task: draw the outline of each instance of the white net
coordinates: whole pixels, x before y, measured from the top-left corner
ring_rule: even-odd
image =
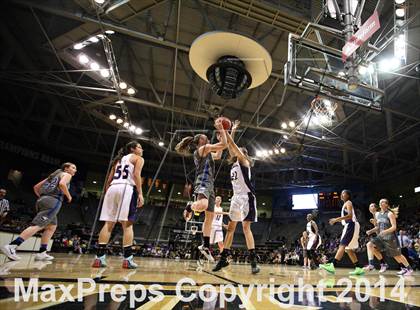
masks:
[[[325,98],[319,97],[321,96],[317,96],[312,100],[311,104],[311,108],[313,111],[315,118],[315,122],[321,125],[326,126],[331,126],[335,115],[335,111],[337,107],[337,103]]]

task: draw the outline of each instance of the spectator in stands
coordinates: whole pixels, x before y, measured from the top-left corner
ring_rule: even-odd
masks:
[[[7,193],[6,189],[2,188],[0,188],[0,224],[1,224],[5,221],[6,217],[10,210],[9,203],[9,201],[5,198]]]

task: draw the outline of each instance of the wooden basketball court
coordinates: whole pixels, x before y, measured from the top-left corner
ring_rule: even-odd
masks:
[[[56,253],[54,262],[36,262],[33,254],[24,254],[20,262],[9,262],[4,256],[0,256],[0,309],[40,309],[49,308],[72,309],[158,309],[220,309],[220,285],[228,285],[237,289],[237,294],[225,305],[224,309],[238,309],[242,303],[246,309],[274,309],[287,307],[291,309],[334,309],[338,308],[361,309],[372,309],[378,306],[382,309],[403,309],[420,307],[420,273],[416,272],[411,276],[405,278],[402,287],[401,277],[396,276],[394,269],[381,275],[376,271],[361,277],[348,277],[348,269],[339,268],[336,275],[329,275],[320,270],[302,270],[300,266],[270,265],[262,265],[260,274],[252,276],[249,265],[242,264],[232,265],[217,273],[211,272],[212,264],[205,264],[202,268],[194,261],[180,261],[156,258],[137,258],[140,267],[136,270],[126,270],[121,268],[121,259],[117,257],[108,257],[108,268],[99,269],[91,268],[92,255],[81,255]],[[99,302],[98,287],[92,292],[84,294],[82,301],[59,301],[64,289],[59,285],[69,286],[73,284],[72,288],[68,289],[68,294],[77,299],[77,278],[93,279],[97,285],[102,284],[114,285],[120,284],[129,290],[130,285],[142,284],[147,291],[152,284],[158,285],[163,297],[161,301],[150,300],[146,297],[154,296],[147,292],[143,301],[132,301],[131,306],[129,298],[122,302],[113,301],[109,294],[110,288],[105,289],[104,302]],[[21,295],[20,301],[15,301],[15,278],[20,279],[27,290],[30,279],[37,279],[40,286],[47,283],[55,287],[56,301],[44,302],[40,300],[42,290],[38,291],[38,302],[32,292],[28,302],[24,302]],[[217,292],[217,297],[212,301],[206,302],[201,299],[198,293],[204,284],[212,284]],[[299,295],[299,285],[311,284],[315,289],[320,280],[326,286],[322,297],[315,291],[313,295],[307,290]],[[281,285],[290,285],[293,296],[286,294],[282,295],[293,299],[290,305],[277,297],[272,297]],[[177,295],[177,285],[182,278],[193,279],[196,285],[184,284]],[[198,297],[187,302],[183,301],[181,296],[189,297],[194,291]],[[380,281],[383,281],[383,296],[386,300],[379,305],[381,293]],[[346,288],[351,280],[351,290],[339,296]],[[351,302],[344,302],[342,296],[352,298]],[[263,284],[268,286],[258,291],[257,286]],[[370,285],[370,292],[366,295],[366,285]],[[231,291],[226,290],[229,298]],[[274,289],[270,293],[270,284]],[[356,296],[359,290],[360,296]],[[378,287],[374,288],[375,283]]]

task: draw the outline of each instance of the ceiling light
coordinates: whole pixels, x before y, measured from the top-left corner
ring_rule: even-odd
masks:
[[[290,121],[288,125],[290,126],[288,127],[294,128],[296,126],[294,121]]]
[[[366,74],[368,70],[367,67],[363,66],[359,66],[358,70],[361,75],[365,75]]]
[[[395,0],[395,3],[398,4],[402,4],[406,1],[404,0]]]
[[[286,135],[283,135],[283,138],[287,140],[290,138]]]
[[[158,190],[159,194],[161,191],[159,188]]]
[[[161,141],[157,144],[162,147],[164,146],[164,142]]]
[[[105,30],[106,35],[107,34],[110,34],[111,35],[115,33],[113,30]]]
[[[101,69],[100,72],[101,76],[105,78],[109,77],[110,73],[109,75],[109,70],[107,69]]]
[[[399,8],[395,10],[395,13],[397,17],[404,17],[405,13],[405,12],[404,8]]]
[[[346,75],[345,72],[341,71],[337,74],[342,77]]]
[[[84,54],[80,54],[78,57],[79,62],[82,64],[87,64],[89,62],[89,58],[85,55]]]
[[[259,157],[263,156],[263,155],[262,151],[258,150],[256,153],[256,156]]]
[[[140,128],[136,128],[135,132],[137,135],[141,135],[143,132],[144,131]]]
[[[118,100],[114,103],[121,104],[125,103],[124,102],[123,100]]]
[[[263,202],[262,205],[265,206],[265,202]]]
[[[97,184],[97,181],[92,181],[93,184]]]
[[[382,60],[379,64],[379,67],[381,71],[391,71],[395,69],[400,65],[400,61],[396,58],[394,57],[390,59],[386,59]]]
[[[268,153],[269,155],[273,155],[273,151],[271,150],[269,150]]]
[[[274,148],[274,153],[277,154],[279,154],[279,150],[276,148],[275,150]]]
[[[93,0],[98,4],[103,4],[105,1],[106,0]]]
[[[117,124],[122,124],[123,122],[124,121],[120,118],[119,118],[116,120]]]
[[[281,125],[281,126],[283,129],[287,129],[287,127],[288,127],[286,122],[283,122]]]
[[[286,151],[286,149],[285,148],[281,148],[280,151],[283,155]]]
[[[115,120],[116,119],[116,115],[112,114],[108,117],[112,120]]]
[[[181,195],[181,192],[176,193],[179,195]]]
[[[120,82],[119,85],[120,89],[126,89],[127,88],[127,84],[124,82]]]
[[[263,150],[262,152],[262,156],[266,157],[267,155],[268,157],[268,151],[267,150]]]
[[[87,40],[91,42],[93,43],[96,43],[100,40],[95,36],[92,37]]]
[[[90,65],[90,68],[93,70],[99,70],[100,67],[99,67],[98,63],[94,62],[93,61]]]
[[[137,128],[133,125],[132,124],[129,128],[129,130],[134,132],[136,129]]]
[[[130,127],[129,126],[129,123],[127,122],[126,122],[122,125],[126,128]]]
[[[129,95],[134,95],[135,94],[135,90],[133,88],[129,88],[128,87],[127,92]]]
[[[83,48],[84,46],[84,44],[82,43],[78,43],[74,45],[73,48],[77,50],[79,50]]]
[[[403,198],[403,195],[399,195],[399,198]]]

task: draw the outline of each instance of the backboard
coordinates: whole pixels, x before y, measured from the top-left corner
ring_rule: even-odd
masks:
[[[378,88],[378,81],[376,68],[374,63],[365,63],[357,66],[357,80],[351,84],[347,75],[347,70],[342,59],[342,51],[336,48],[289,33],[288,43],[288,60],[285,65],[285,77],[284,81],[285,85],[292,85],[316,96],[321,96],[339,102],[358,105],[363,107],[377,110],[381,110],[381,104],[385,92]]]

